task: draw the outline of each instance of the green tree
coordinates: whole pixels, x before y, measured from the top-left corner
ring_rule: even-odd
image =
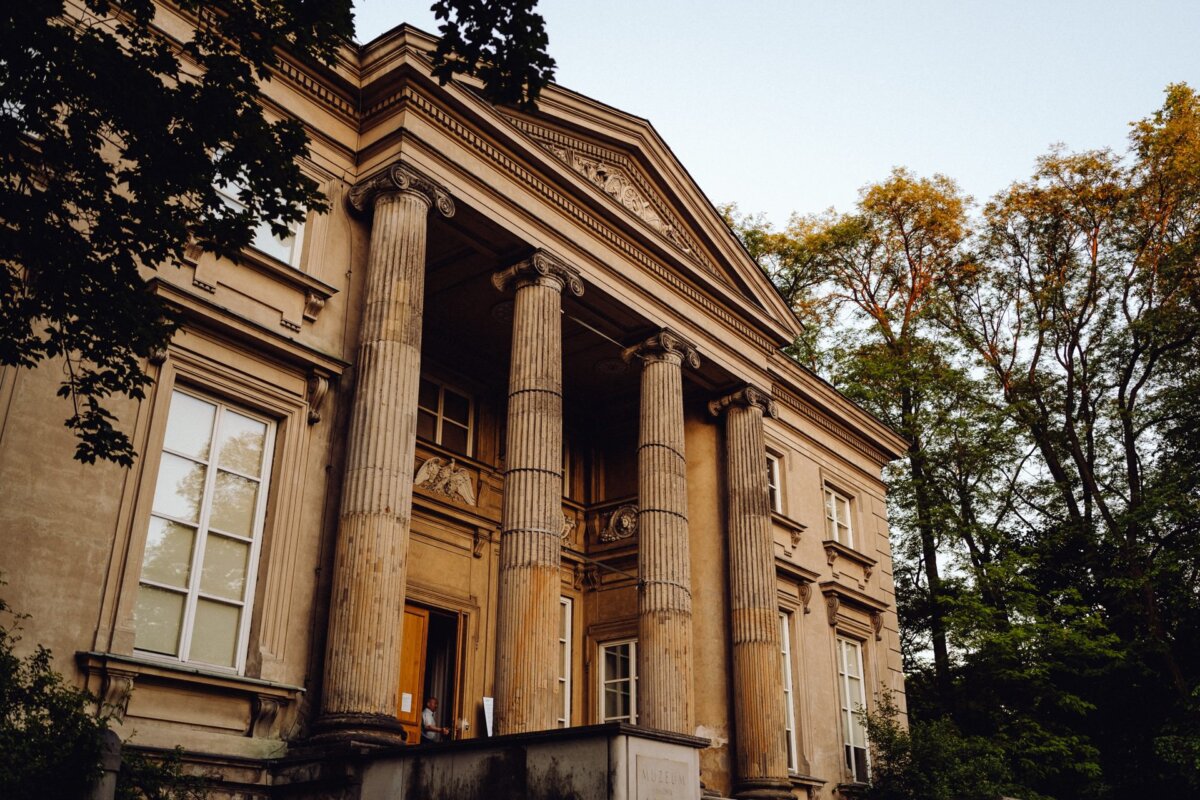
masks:
[[[527,110],[534,109],[539,92],[553,80],[556,63],[547,53],[548,41],[544,18],[534,11],[538,0],[510,0],[506,2],[488,2],[484,0],[437,0],[431,5],[436,19],[445,21],[438,27],[441,34],[434,57],[434,75],[444,84],[456,74],[471,75],[483,80],[483,96],[492,103],[516,106]]]
[[[169,313],[146,280],[150,271],[179,262],[189,242],[225,255],[236,254],[263,220],[281,235],[308,210],[326,207],[315,183],[301,174],[298,163],[308,143],[297,119],[269,120],[260,103],[260,81],[269,80],[281,48],[303,57],[331,62],[339,37],[351,35],[349,1],[277,3],[181,0],[175,4],[196,22],[191,39],[176,43],[156,30],[153,0],[88,0],[68,13],[63,0],[29,0],[3,4],[0,20],[0,112],[0,365],[33,366],[48,358],[62,358],[67,366],[60,393],[74,404],[67,424],[79,437],[75,457],[89,463],[100,457],[129,465],[136,453],[104,404],[113,394],[140,398],[149,380],[141,368],[144,358],[167,341],[173,328]],[[216,191],[222,185],[236,186],[242,209],[232,209]]]
[[[179,263],[190,244],[234,258],[264,221],[280,236],[309,210],[325,210],[327,201],[299,168],[308,140],[298,119],[271,120],[261,104],[261,88],[282,55],[332,64],[336,49],[353,35],[350,0],[298,0],[287,2],[177,0],[172,4],[194,22],[187,41],[174,41],[155,26],[157,4],[152,0],[85,0],[68,11],[64,0],[25,0],[0,7],[0,144],[0,366],[32,367],[53,358],[66,365],[59,394],[72,404],[66,424],[77,436],[76,458],[87,463],[101,458],[129,466],[137,454],[108,407],[113,396],[141,398],[149,380],[142,367],[147,356],[168,342],[174,319],[148,280],[155,270]],[[446,22],[437,71],[444,81],[458,71],[480,76],[489,99],[528,106],[553,75],[543,23],[532,2],[501,4],[438,1],[432,7]],[[235,190],[241,206],[234,210],[217,189]]]

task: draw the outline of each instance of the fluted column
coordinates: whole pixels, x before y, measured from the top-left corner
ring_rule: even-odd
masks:
[[[763,418],[777,415],[775,404],[768,395],[752,387],[747,387],[709,404],[711,414],[725,418],[730,598],[736,749],[735,795],[740,798],[792,798],[788,776],[780,637]]]
[[[515,286],[511,361],[507,416],[506,463],[499,572],[495,704],[496,727],[499,735],[551,729],[560,709],[557,662],[561,536],[564,524],[562,505],[562,370],[561,297],[564,286],[577,296],[584,292],[578,271],[540,250],[529,258],[492,276],[494,285],[502,291]]]
[[[374,207],[344,485],[337,533],[319,733],[326,736],[394,742],[403,738],[396,714],[411,509],[422,323],[427,221],[431,206],[449,218],[454,212],[453,200],[441,186],[413,168],[399,163],[350,190],[350,203],[361,212]]]
[[[694,735],[693,642],[684,422],[681,368],[683,363],[698,369],[699,360],[696,349],[669,330],[665,330],[624,351],[624,360],[641,359],[642,367],[638,457],[639,521],[638,720],[641,726]]]

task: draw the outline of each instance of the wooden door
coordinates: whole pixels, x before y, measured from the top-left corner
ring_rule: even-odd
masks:
[[[400,673],[397,716],[403,726],[408,744],[417,744],[420,740],[420,724],[424,701],[423,692],[429,612],[422,608],[406,605],[404,617],[400,658]]]

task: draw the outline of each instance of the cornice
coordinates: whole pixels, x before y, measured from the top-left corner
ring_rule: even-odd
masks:
[[[813,406],[798,395],[778,383],[773,383],[771,392],[774,399],[803,417],[881,467],[885,466],[893,460],[893,456],[875,445],[868,439],[860,435],[853,429],[832,419],[830,415]]]
[[[563,133],[515,115],[504,113],[505,119],[532,139],[537,145],[592,184],[622,207],[626,212],[663,239],[686,258],[728,286],[729,280],[700,249],[699,245],[642,172],[627,155]]]
[[[411,111],[418,113],[491,162],[562,212],[564,216],[591,232],[639,266],[763,351],[774,352],[778,344],[769,339],[684,279],[680,275],[649,256],[626,237],[618,234],[611,226],[503,151],[491,141],[481,136],[447,111],[411,87],[405,87],[403,100]]]

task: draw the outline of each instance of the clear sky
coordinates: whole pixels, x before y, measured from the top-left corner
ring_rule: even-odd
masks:
[[[1182,80],[1200,88],[1200,0],[664,0],[541,0],[559,84],[649,120],[714,204],[735,200],[743,211],[761,211],[780,226],[792,211],[850,210],[862,185],[885,178],[893,166],[906,166],[922,175],[943,172],[979,201],[1032,172],[1034,159],[1058,141],[1074,150],[1103,147],[1123,149],[1129,123],[1159,108],[1166,84]],[[365,42],[404,21],[436,34],[428,0],[356,0],[358,39]]]

